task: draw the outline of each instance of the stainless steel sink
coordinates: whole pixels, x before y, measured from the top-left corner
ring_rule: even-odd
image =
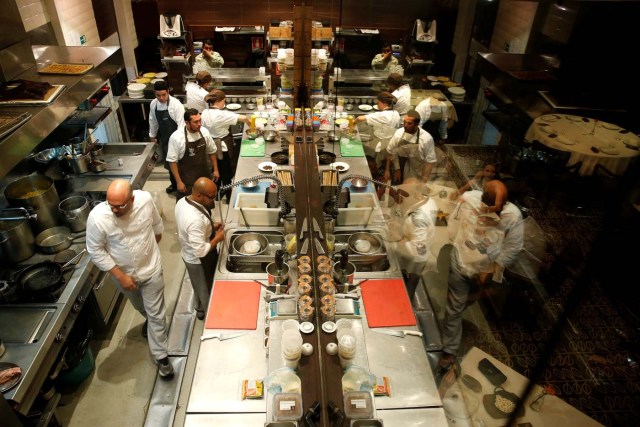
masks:
[[[230,235],[227,236],[228,245],[221,256],[226,259],[226,263],[219,263],[219,268],[221,272],[241,273],[266,273],[266,266],[275,260],[275,254],[277,250],[283,249],[284,239],[284,235],[282,231],[271,229],[238,229],[232,230]],[[266,250],[259,255],[251,255],[253,256],[242,255],[236,252],[233,245],[235,239],[246,233],[258,233],[263,235],[267,238],[268,244]],[[230,252],[228,256],[225,252],[227,248]]]
[[[355,229],[351,230],[336,230],[334,234],[336,238],[335,243],[335,253],[338,254],[341,250],[345,249],[349,251],[349,261],[353,263],[356,267],[356,272],[384,272],[390,270],[391,263],[384,240],[379,232],[368,229]],[[348,240],[351,235],[360,232],[369,233],[381,240],[382,246],[379,251],[373,254],[365,255],[359,254],[348,248]]]

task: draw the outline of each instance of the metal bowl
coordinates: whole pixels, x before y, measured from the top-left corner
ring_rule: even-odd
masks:
[[[233,248],[237,254],[248,256],[252,256],[259,255],[266,251],[268,247],[268,239],[262,234],[251,232],[249,233],[245,233],[238,237],[233,241]],[[248,242],[257,242],[260,246],[259,250],[251,253],[245,252],[245,244]]]
[[[365,180],[361,178],[354,178],[350,180],[352,188],[352,189],[356,191],[363,191],[367,188],[368,182]]]
[[[350,250],[358,254],[365,255],[369,255],[377,253],[381,250],[382,244],[379,238],[372,234],[364,232],[359,232],[351,235],[348,240],[348,246]]]
[[[259,183],[258,179],[254,179],[254,180],[249,181],[242,184],[241,185],[242,188],[247,191],[252,191],[258,188],[258,183]]]
[[[326,165],[330,164],[334,162],[337,156],[333,153],[324,151],[320,151],[318,154],[319,163],[322,165]]]
[[[53,160],[62,156],[63,154],[59,148],[51,148],[38,152],[34,157],[35,160],[40,163],[48,163]]]
[[[271,142],[275,141],[278,134],[277,131],[273,130],[267,130],[263,132],[263,136],[266,142]]]
[[[279,165],[284,165],[288,164],[288,161],[289,157],[287,152],[283,151],[279,151],[271,154],[271,161],[276,164]]]
[[[337,142],[341,139],[340,138],[339,132],[333,131],[333,130],[327,132],[327,136],[330,142]]]
[[[251,140],[255,140],[260,134],[259,132],[250,133],[247,129],[246,133],[246,137]]]
[[[249,110],[254,110],[256,108],[255,104],[251,103],[247,103],[249,104],[246,104],[246,108]]]

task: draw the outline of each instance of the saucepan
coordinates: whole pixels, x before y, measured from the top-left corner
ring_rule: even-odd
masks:
[[[326,165],[335,162],[336,156],[334,153],[323,151],[319,151],[318,154],[319,163],[322,165]]]
[[[288,164],[288,159],[289,157],[287,152],[283,151],[279,151],[271,154],[271,161],[279,165],[284,165]]]
[[[63,273],[70,268],[73,268],[86,252],[86,248],[66,263],[62,265],[52,261],[44,261],[27,267],[18,273],[16,280],[16,285],[24,292],[28,294],[35,294],[40,295],[48,293],[55,289],[60,282]]]
[[[85,232],[81,233],[74,237],[71,236],[71,231],[68,227],[60,226],[56,226],[45,230],[39,233],[36,237],[36,245],[41,252],[48,254],[55,254],[70,247],[73,241],[85,235]]]

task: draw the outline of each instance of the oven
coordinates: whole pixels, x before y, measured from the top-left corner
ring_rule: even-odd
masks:
[[[89,301],[92,308],[92,315],[93,319],[97,325],[103,328],[107,327],[110,321],[117,310],[118,304],[121,300],[123,294],[119,292],[114,277],[108,272],[104,272],[100,271],[92,285]]]

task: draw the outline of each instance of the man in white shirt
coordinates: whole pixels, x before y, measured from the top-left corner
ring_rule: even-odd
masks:
[[[150,141],[159,144],[160,150],[159,161],[163,161],[165,169],[169,170],[169,166],[166,160],[168,149],[168,142],[170,137],[175,130],[184,126],[184,107],[180,101],[169,94],[168,87],[164,80],[154,83],[154,89],[156,97],[150,104],[149,123],[149,133]],[[170,173],[170,180],[171,184],[166,190],[168,194],[176,190],[176,182]]]
[[[221,68],[224,64],[224,60],[222,56],[217,52],[213,51],[213,45],[211,40],[205,40],[203,43],[203,49],[201,53],[196,56],[195,61],[193,67],[193,73],[196,74],[200,71],[207,71],[211,74],[215,72],[215,69]]]
[[[365,122],[374,129],[371,141],[363,143],[365,154],[374,158],[381,167],[386,156],[386,149],[389,141],[401,123],[399,112],[392,110],[397,100],[392,94],[386,91],[382,91],[377,96],[377,106],[379,111],[360,116],[355,119],[355,124]]]
[[[199,177],[213,177],[217,180],[220,176],[216,156],[216,147],[209,131],[201,126],[201,117],[196,109],[188,109],[184,114],[185,126],[175,131],[170,137],[167,158],[171,173],[176,180],[178,193],[177,200],[191,193],[192,186]],[[211,172],[211,166],[213,166],[213,176]]]
[[[211,210],[215,205],[215,199],[218,187],[209,178],[201,177],[194,183],[191,195],[183,198],[178,201],[175,208],[175,215],[181,249],[182,258],[185,264],[194,292],[197,319],[204,319],[208,303],[218,257],[216,246],[224,239],[224,229],[222,223],[214,223],[211,214]]]
[[[387,157],[385,169],[385,180],[391,179],[390,169],[391,161],[394,165],[394,183],[409,183],[414,180],[425,182],[429,180],[431,172],[437,160],[435,149],[434,141],[430,134],[419,127],[420,116],[415,110],[411,110],[405,116],[403,122],[404,126],[396,131],[390,141],[387,147]]]
[[[404,83],[402,75],[398,73],[391,73],[387,79],[389,90],[397,99],[396,103],[394,106],[394,110],[398,111],[401,116],[406,114],[410,110],[411,94],[411,89],[409,85]]]
[[[462,315],[467,306],[475,301],[482,290],[487,287],[491,280],[501,282],[504,269],[512,263],[523,248],[523,219],[520,210],[512,203],[506,202],[498,214],[489,212],[489,207],[494,206],[498,200],[508,200],[507,189],[501,181],[493,180],[486,183],[482,192],[477,190],[466,192],[460,198],[456,207],[449,217],[448,230],[453,246],[449,271],[447,298],[442,332],[443,354],[439,362],[439,368],[446,370],[454,363],[460,347],[462,336]]]
[[[415,109],[421,116],[420,127],[434,135],[438,135],[442,143],[448,136],[448,117],[449,113],[448,108],[444,101],[442,101],[434,96],[429,96],[418,104]],[[436,124],[431,125],[429,121],[433,112],[436,117],[440,116],[436,126]]]
[[[186,97],[186,108],[191,108],[195,109],[200,113],[208,107],[208,106],[204,99],[208,94],[208,88],[212,80],[210,73],[206,71],[199,71],[195,77],[195,81],[188,81],[185,87]]]
[[[100,270],[109,272],[115,279],[120,290],[146,319],[142,331],[143,336],[148,338],[151,353],[159,366],[159,375],[164,378],[173,377],[173,368],[168,358],[167,347],[168,340],[167,327],[165,321],[166,312],[164,298],[164,285],[160,250],[158,246],[163,230],[163,222],[150,194],[139,190],[133,191],[129,182],[123,179],[116,179],[108,186],[106,202],[98,204],[90,213],[87,220],[86,245],[92,261]]]

